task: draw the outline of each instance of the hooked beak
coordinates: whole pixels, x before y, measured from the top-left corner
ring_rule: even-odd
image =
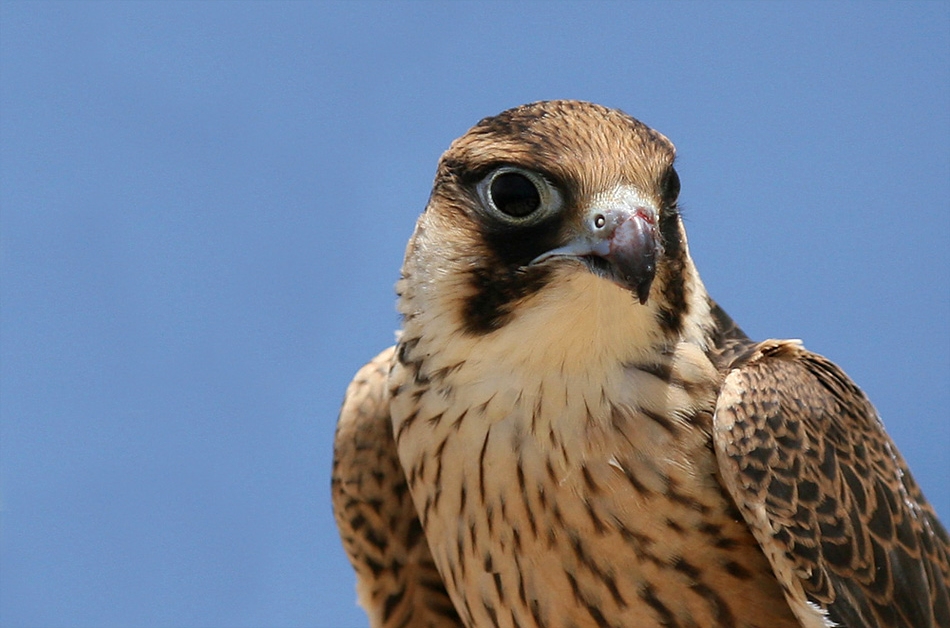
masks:
[[[591,271],[612,281],[635,294],[641,305],[646,303],[656,271],[656,265],[661,249],[657,225],[657,211],[632,190],[626,189],[602,202],[595,202],[586,214],[580,232],[565,245],[547,252],[532,260],[531,265],[536,265],[557,259],[576,259],[585,264]]]

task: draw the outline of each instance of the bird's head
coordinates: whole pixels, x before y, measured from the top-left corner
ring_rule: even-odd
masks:
[[[578,101],[547,101],[521,106],[483,120],[452,144],[441,158],[430,200],[409,244],[399,286],[400,308],[408,325],[414,318],[426,325],[446,323],[455,333],[471,336],[489,335],[539,311],[534,328],[556,320],[568,327],[581,316],[609,325],[611,318],[627,318],[655,337],[681,333],[692,293],[702,290],[687,254],[685,236],[676,205],[680,184],[674,165],[675,150],[669,139],[620,111]]]

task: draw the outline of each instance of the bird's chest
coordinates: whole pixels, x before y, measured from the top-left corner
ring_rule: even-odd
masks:
[[[405,387],[393,402],[394,428],[402,462],[435,561],[456,607],[469,626],[639,626],[670,625],[671,620],[700,625],[758,625],[742,616],[774,617],[760,625],[782,626],[784,602],[779,590],[763,593],[751,584],[770,571],[760,550],[719,486],[708,430],[713,396],[683,389],[611,395],[606,391],[573,391],[542,383],[539,389],[510,382],[491,391],[458,391],[447,381]]]

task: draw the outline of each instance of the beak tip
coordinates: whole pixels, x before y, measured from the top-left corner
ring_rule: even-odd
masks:
[[[647,302],[654,277],[660,248],[654,222],[635,213],[617,227],[610,240],[610,254],[608,258],[622,281],[618,282],[634,292],[641,305]]]
[[[647,303],[652,282],[652,279],[640,282],[636,289],[637,297],[641,305],[645,305]]]
[[[534,258],[528,265],[533,266],[561,258],[581,261],[594,273],[609,280],[632,293],[642,306],[648,301],[662,247],[657,233],[655,217],[642,208],[635,212],[615,213],[611,219],[614,225],[604,233],[596,234],[589,233]]]

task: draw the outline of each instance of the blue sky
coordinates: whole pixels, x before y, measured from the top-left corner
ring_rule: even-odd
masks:
[[[329,470],[336,414],[347,382],[359,365],[392,341],[397,322],[392,288],[414,220],[424,206],[440,152],[480,118],[526,101],[577,97],[621,108],[666,134],[678,147],[683,204],[693,255],[711,293],[754,338],[795,337],[839,363],[868,393],[944,522],[950,522],[950,8],[948,3],[343,3],[4,3],[0,7],[0,621],[5,626],[365,626],[330,510]]]

